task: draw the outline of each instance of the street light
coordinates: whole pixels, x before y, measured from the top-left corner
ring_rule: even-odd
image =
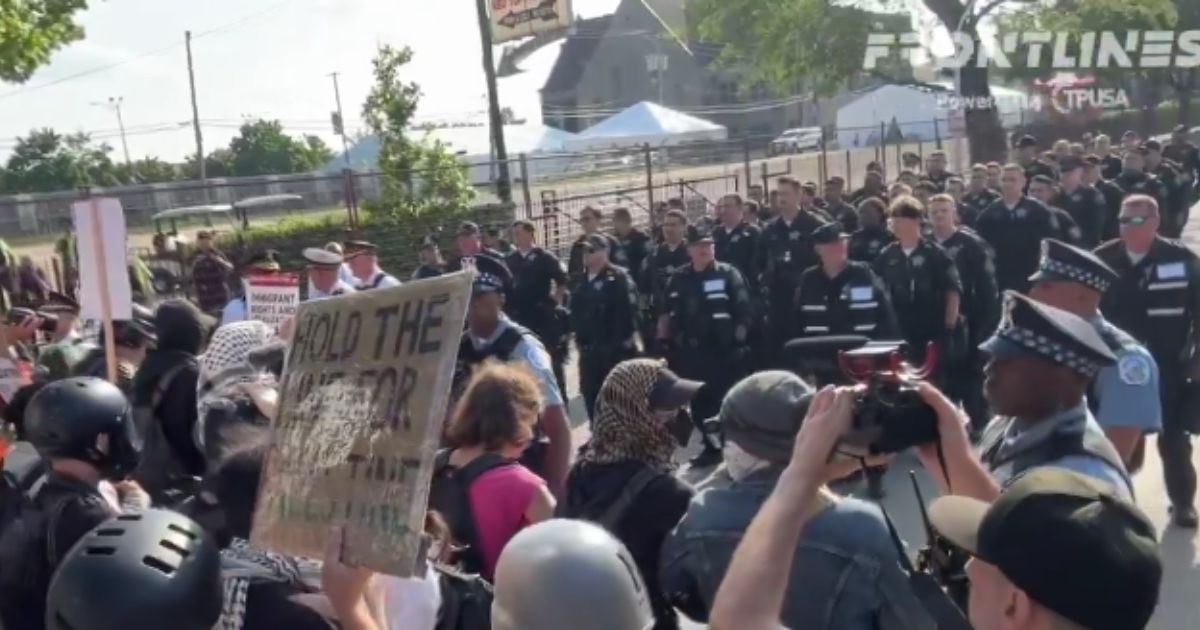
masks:
[[[123,102],[123,97],[109,97],[106,102],[92,102],[91,105],[110,108],[114,110],[117,118],[121,139],[124,158],[126,164],[132,175],[132,165],[128,147],[124,123],[121,109]]]

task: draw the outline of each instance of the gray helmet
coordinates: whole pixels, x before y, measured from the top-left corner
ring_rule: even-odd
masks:
[[[496,568],[491,630],[647,630],[655,625],[646,589],[633,559],[624,545],[603,528],[588,522],[555,518],[524,529],[505,546]]]

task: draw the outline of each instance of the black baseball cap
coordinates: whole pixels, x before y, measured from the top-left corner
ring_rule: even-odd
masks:
[[[1072,155],[1068,155],[1059,159],[1059,163],[1060,173],[1082,168],[1084,165],[1084,160],[1079,157]]]
[[[1034,600],[1055,613],[1090,630],[1125,630],[1145,627],[1157,606],[1163,570],[1154,526],[1136,506],[1118,497],[1111,487],[1071,471],[1054,467],[1038,467],[1021,476],[990,505],[972,498],[953,496],[935,499],[928,514],[935,529],[954,544],[979,559],[996,567],[1008,580]]]
[[[705,243],[714,243],[715,241],[710,231],[704,228],[699,228],[689,231],[687,235],[687,243],[690,245]]]
[[[834,243],[849,236],[843,232],[841,223],[827,223],[820,226],[813,231],[811,237],[813,242],[817,245]]]
[[[1026,134],[1018,138],[1015,144],[1015,148],[1020,148],[1035,147],[1039,146],[1038,140],[1034,136]]]
[[[667,410],[681,408],[689,403],[703,386],[703,382],[681,378],[664,365],[660,368],[657,380],[648,397],[650,409]]]
[[[586,236],[583,243],[585,248],[590,252],[595,252],[601,250],[607,251],[611,245],[605,236],[598,234],[592,234],[587,236]]]
[[[1160,142],[1154,139],[1150,139],[1142,143],[1142,148],[1147,151],[1151,150],[1156,151],[1162,151],[1162,146]]]
[[[456,234],[459,236],[469,236],[480,235],[481,231],[479,226],[477,223],[470,221],[465,221],[459,224]]]

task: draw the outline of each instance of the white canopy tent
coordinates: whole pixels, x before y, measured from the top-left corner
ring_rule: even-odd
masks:
[[[723,140],[727,138],[727,129],[715,123],[670,109],[644,100],[587,129],[575,137],[566,140],[566,149],[573,151],[593,150],[639,146],[646,144],[653,146],[672,146],[690,142]]]

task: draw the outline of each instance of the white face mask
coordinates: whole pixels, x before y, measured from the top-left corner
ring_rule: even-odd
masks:
[[[726,441],[723,452],[723,456],[727,473],[734,482],[740,482],[752,474],[770,467],[771,463],[748,453],[731,441]]]

